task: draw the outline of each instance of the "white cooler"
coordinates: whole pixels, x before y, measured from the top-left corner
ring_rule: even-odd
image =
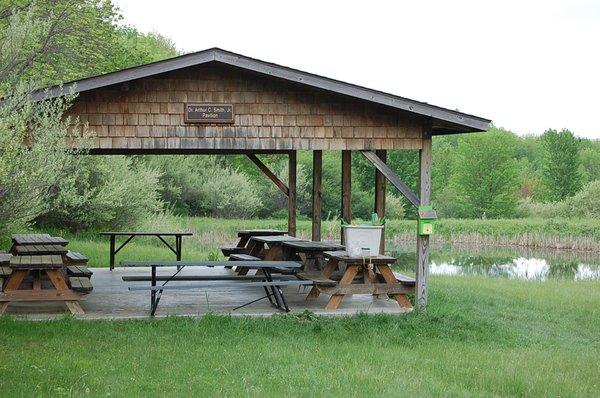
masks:
[[[374,256],[380,254],[380,242],[381,244],[383,226],[363,225],[344,225],[343,227],[345,244],[348,255],[354,257],[369,256]]]

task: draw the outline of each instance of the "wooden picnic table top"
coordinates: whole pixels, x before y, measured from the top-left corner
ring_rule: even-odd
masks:
[[[165,236],[191,236],[194,234],[190,232],[150,232],[146,231],[140,232],[115,231],[114,231],[107,232],[100,232],[100,235],[109,236],[158,236],[156,235]]]
[[[55,237],[48,234],[17,234],[12,236],[12,240],[13,244],[22,246],[27,245],[59,245],[63,246],[68,245],[69,241],[61,237]]]
[[[295,237],[287,235],[278,235],[276,236],[255,236],[251,237],[251,240],[258,242],[270,244],[282,244],[283,242],[294,241],[307,241],[302,239]]]
[[[279,236],[284,235],[287,233],[285,231],[273,229],[246,229],[242,230],[238,230],[238,237],[251,236]]]
[[[298,241],[286,241],[282,243],[284,247],[293,249],[298,252],[315,252],[334,251],[339,250],[344,248],[344,246],[340,244],[331,242],[313,241],[306,241],[300,240]]]
[[[363,257],[361,256],[349,256],[347,252],[342,250],[337,251],[328,251],[324,252],[324,256],[327,258],[345,262],[347,264],[360,264],[364,263],[385,264],[391,264],[396,262],[396,258],[391,256],[383,255],[376,255]]]
[[[28,255],[46,255],[61,254],[65,254],[69,251],[63,246],[59,245],[26,245],[24,246],[18,245],[13,248],[15,254],[19,256]]]
[[[175,266],[180,267],[184,266],[193,267],[230,267],[234,264],[241,267],[256,269],[264,268],[285,269],[295,269],[303,267],[300,263],[293,261],[236,261],[233,263],[230,261],[163,261],[147,260],[143,261],[131,260],[123,260],[119,263],[123,266],[134,267],[148,267],[152,266],[157,267],[162,267]]]
[[[60,255],[25,255],[23,256],[13,256],[10,260],[10,268],[14,269],[25,270],[56,269],[64,266],[62,258]]]

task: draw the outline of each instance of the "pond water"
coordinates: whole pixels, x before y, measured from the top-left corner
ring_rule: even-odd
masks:
[[[600,253],[572,252],[553,250],[533,250],[525,248],[489,247],[460,247],[448,245],[444,246],[433,246],[430,250],[430,271],[432,275],[481,275],[491,277],[500,277],[542,281],[550,279],[566,279],[576,281],[600,279]],[[399,271],[414,272],[414,265],[416,261],[415,246],[411,245],[390,247],[389,253],[398,258],[397,267]]]

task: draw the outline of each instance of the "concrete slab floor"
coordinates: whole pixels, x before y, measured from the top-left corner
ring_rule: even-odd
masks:
[[[210,313],[237,316],[268,316],[285,313],[274,307],[265,299],[234,311],[233,308],[265,295],[261,287],[241,287],[239,288],[219,288],[184,290],[164,290],[155,318],[162,318],[168,316],[185,316],[200,317]],[[105,319],[150,319],[150,291],[129,291],[127,287],[137,285],[149,285],[149,282],[123,282],[122,275],[139,275],[150,276],[150,268],[117,268],[111,271],[107,268],[93,268],[94,275],[91,280],[95,290],[80,303],[86,314],[77,316],[78,319],[96,320]],[[362,313],[380,313],[401,314],[411,311],[401,308],[395,300],[386,298],[378,298],[371,295],[360,295],[346,296],[336,311],[326,311],[325,306],[330,296],[322,294],[317,300],[305,300],[310,288],[289,286],[284,288],[285,297],[293,314],[307,310],[316,314],[330,316],[341,316]],[[69,312],[63,302],[31,302],[29,303],[11,303],[5,312],[19,319],[38,320],[59,319]],[[222,274],[233,275],[233,271],[221,268],[190,268],[181,271],[180,275],[209,275]],[[172,275],[175,271],[175,267],[166,267],[158,270],[158,275]],[[195,282],[169,282],[169,284],[189,284]]]

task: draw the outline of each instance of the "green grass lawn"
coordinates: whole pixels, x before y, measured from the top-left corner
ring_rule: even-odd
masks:
[[[463,277],[432,277],[431,298],[428,311],[401,316],[360,316],[332,319],[306,314],[302,316],[276,316],[261,319],[208,316],[201,319],[173,318],[157,321],[79,321],[72,319],[43,322],[14,321],[9,318],[0,319],[0,396],[90,395],[137,396],[155,395],[238,396],[441,396],[597,396],[600,389],[600,282],[581,282],[555,281],[539,282]]]

